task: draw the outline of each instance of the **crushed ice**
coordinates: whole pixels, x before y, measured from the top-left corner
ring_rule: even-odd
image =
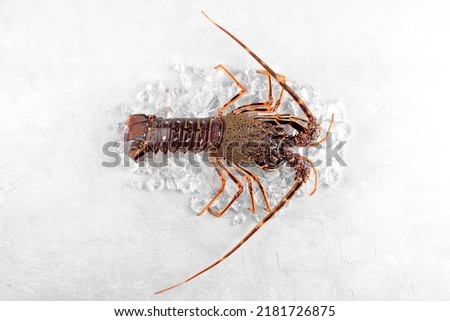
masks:
[[[191,68],[179,61],[173,63],[173,69],[179,77],[179,87],[172,88],[159,81],[148,85],[136,95],[136,102],[121,106],[121,112],[123,116],[139,113],[152,114],[162,117],[208,117],[216,115],[218,108],[237,92],[237,88],[221,70],[208,69],[198,66]],[[191,208],[194,212],[199,212],[215,194],[220,186],[220,181],[215,170],[204,155],[177,154],[176,161],[173,154],[168,154],[167,165],[158,168],[148,163],[139,165],[130,160],[122,162],[131,171],[137,173],[138,177],[131,181],[131,186],[139,190],[157,191],[166,188],[170,190],[180,190],[184,193],[192,193]],[[300,86],[294,82],[287,83],[300,95],[322,125],[322,135],[325,135],[333,113],[335,121],[332,129],[331,142],[332,149],[340,142],[348,139],[351,133],[351,127],[345,120],[343,103],[324,101],[317,90],[310,86]],[[274,206],[292,186],[294,174],[290,168],[284,165],[277,171],[265,172],[257,168],[251,168],[261,179],[267,191],[271,205]],[[325,142],[321,148],[309,148],[307,155],[300,149],[300,153],[315,162],[319,176],[319,186],[335,187],[340,177],[341,165],[334,160],[327,163]],[[250,69],[232,72],[240,82],[248,88],[248,92],[234,106],[267,100],[267,77]],[[263,198],[258,186],[254,184],[257,215],[250,214],[251,203],[247,188],[228,210],[235,212],[232,224],[237,225],[245,221],[247,216],[252,215],[258,222],[265,214]],[[287,113],[301,116],[302,112],[286,92],[277,113]],[[232,181],[228,179],[226,190],[215,202],[213,208],[217,210],[225,206],[236,190]],[[119,146],[112,148],[124,158],[123,132],[127,130],[124,122],[113,125]],[[297,196],[307,195],[314,185],[314,175],[302,189],[297,192]],[[273,96],[278,98],[279,88],[278,84],[273,84]],[[161,152],[154,156],[154,163],[161,162],[163,158]],[[338,153],[343,158],[343,147]]]

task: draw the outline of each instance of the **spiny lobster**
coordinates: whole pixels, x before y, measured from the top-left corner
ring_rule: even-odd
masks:
[[[215,68],[225,71],[240,91],[220,108],[216,116],[208,118],[163,118],[152,115],[137,114],[129,116],[127,124],[128,130],[126,141],[132,141],[127,155],[137,162],[147,153],[188,152],[198,153],[203,152],[209,153],[209,159],[214,166],[221,180],[221,187],[215,195],[197,215],[208,211],[216,216],[222,216],[243,192],[243,184],[225,163],[246,180],[250,196],[252,213],[256,212],[254,193],[252,181],[257,184],[262,193],[267,213],[251,231],[237,244],[223,256],[212,264],[183,281],[157,292],[157,294],[170,290],[191,280],[222,262],[239,248],[281,209],[303,184],[309,180],[311,168],[315,176],[315,184],[310,196],[317,190],[317,171],[312,162],[298,153],[291,151],[292,147],[309,147],[319,145],[325,140],[327,135],[319,140],[321,126],[306,104],[286,82],[286,77],[276,73],[250,49],[232,34],[203,13],[210,21],[228,35],[248,52],[264,69],[257,72],[267,75],[268,87],[268,97],[266,101],[247,104],[236,108],[225,115],[225,111],[246,93],[246,88],[221,64]],[[266,171],[276,170],[286,162],[295,172],[295,181],[290,189],[275,206],[271,207],[264,187],[260,179],[245,165],[255,165]],[[216,211],[211,208],[213,204],[225,190],[227,175],[237,185],[237,191],[222,210]],[[275,114],[286,91],[304,113],[304,117],[287,114]],[[272,85],[272,77],[280,85],[280,91],[275,102],[273,98]],[[287,133],[283,126],[289,126],[295,130],[295,135]],[[333,115],[327,132],[328,135],[333,122]]]

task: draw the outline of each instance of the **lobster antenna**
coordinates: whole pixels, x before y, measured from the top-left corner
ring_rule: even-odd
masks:
[[[235,246],[219,259],[212,264],[183,281],[162,290],[154,293],[156,294],[160,294],[167,291],[177,287],[190,281],[200,275],[204,273],[217,265],[227,258],[243,245],[247,240],[251,237],[267,222],[274,216],[295,193],[299,189],[303,183],[303,179],[298,179],[289,191],[267,215],[242,238]]]
[[[287,91],[292,98],[296,101],[307,117],[311,120],[315,118],[310,110],[303,101],[292,88],[278,78],[275,72],[260,58],[249,48],[241,41],[231,33],[217,23],[211,18],[203,11],[201,11],[204,16],[220,29],[228,35],[234,40],[250,54],[263,68],[267,70],[270,74],[279,84],[283,88]]]

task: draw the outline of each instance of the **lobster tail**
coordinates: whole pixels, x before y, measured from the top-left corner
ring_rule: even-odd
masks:
[[[137,161],[147,153],[156,153],[160,151],[163,153],[179,151],[185,153],[189,151],[196,153],[211,150],[218,147],[222,141],[225,127],[223,120],[219,117],[201,118],[163,118],[150,115],[137,114],[129,116],[127,124],[128,128],[128,133],[126,136],[126,141],[132,141],[128,154],[130,158]]]

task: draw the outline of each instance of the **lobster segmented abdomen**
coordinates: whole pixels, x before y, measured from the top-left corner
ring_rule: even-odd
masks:
[[[165,118],[149,115],[138,114],[129,116],[127,125],[128,127],[128,133],[125,138],[128,141],[132,141],[128,155],[135,161],[147,153],[156,153],[160,151],[164,153],[180,151],[184,153],[189,151],[196,153],[209,150],[218,147],[223,139],[223,135],[225,128],[223,119],[218,117],[200,118]]]

